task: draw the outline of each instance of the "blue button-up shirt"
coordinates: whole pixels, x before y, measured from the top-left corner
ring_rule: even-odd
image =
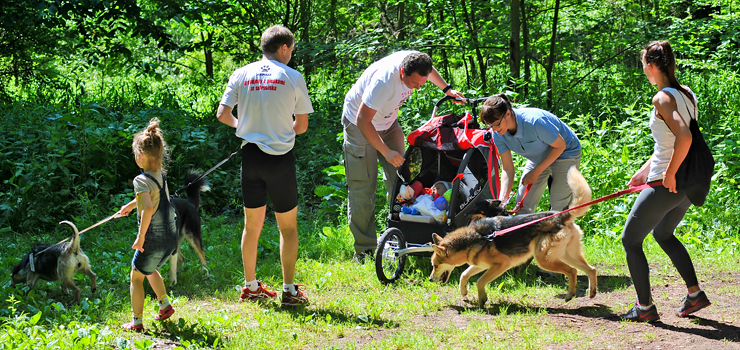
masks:
[[[513,109],[516,116],[517,126],[516,134],[512,135],[507,131],[503,135],[493,133],[495,143],[500,154],[510,150],[537,164],[544,160],[551,149],[550,144],[555,143],[559,134],[564,140],[567,146],[558,159],[570,158],[581,154],[581,146],[578,138],[572,130],[558,118],[550,112],[536,108]]]

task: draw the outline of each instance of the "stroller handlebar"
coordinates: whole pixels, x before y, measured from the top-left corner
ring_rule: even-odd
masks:
[[[451,96],[446,96],[441,99],[435,104],[435,107],[438,107],[443,103],[447,101],[451,101],[452,100],[454,102],[476,106],[481,103],[485,102],[488,98],[489,97],[471,98],[459,98]]]
[[[489,97],[469,98],[460,98],[449,96],[445,96],[438,101],[434,106],[432,113],[432,118],[436,117],[439,106],[443,103],[447,101],[452,101],[456,103],[471,105],[473,110],[473,116],[477,118],[477,114],[475,110],[479,103],[484,103]],[[474,125],[477,125],[477,121],[476,123],[474,119]]]

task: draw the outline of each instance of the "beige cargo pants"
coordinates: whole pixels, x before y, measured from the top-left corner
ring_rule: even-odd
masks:
[[[383,179],[386,189],[390,192],[395,184],[397,168],[391,165],[365,138],[358,127],[342,117],[344,142],[343,149],[345,172],[348,189],[348,221],[350,229],[354,237],[354,246],[356,254],[375,250],[377,237],[375,214],[374,210],[376,201],[375,193],[377,186],[378,162],[380,162],[384,172]],[[403,129],[396,120],[389,129],[377,132],[388,147],[403,155],[405,150]],[[385,196],[390,201],[390,193]]]

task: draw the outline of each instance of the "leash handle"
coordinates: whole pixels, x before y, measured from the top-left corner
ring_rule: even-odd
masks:
[[[514,226],[499,231],[495,231],[486,237],[489,240],[496,237],[527,226],[573,210],[577,209],[597,203],[627,194],[637,192],[645,189],[662,185],[662,180],[660,180],[628,188],[597,199],[579,205],[545,217],[539,219]]]
[[[517,202],[514,208],[510,213],[516,213],[521,210],[523,203],[524,200],[531,188],[533,184],[528,184],[522,197],[519,202]]]
[[[174,195],[176,196],[183,192],[184,191],[192,185],[198,182],[229,160],[241,151],[241,146],[238,150],[232,153],[226,158],[221,161],[214,166],[203,174],[183,187],[177,190]]]

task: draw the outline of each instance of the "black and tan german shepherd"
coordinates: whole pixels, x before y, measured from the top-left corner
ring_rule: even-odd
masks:
[[[486,271],[477,281],[479,306],[483,307],[487,300],[486,285],[509,269],[525,262],[533,256],[541,268],[566,275],[570,281],[565,300],[570,300],[575,295],[577,270],[583,271],[589,277],[589,295],[592,299],[596,293],[597,274],[595,268],[588,263],[583,254],[582,231],[573,221],[587,212],[588,206],[564,213],[493,238],[488,237],[491,233],[548,216],[557,212],[545,212],[510,216],[499,206],[500,202],[491,200],[478,208],[483,209],[481,215],[486,217],[475,221],[468,226],[457,229],[444,237],[434,234],[432,247],[434,251],[431,258],[433,269],[429,279],[433,282],[441,280],[446,282],[454,268],[466,264],[470,265],[461,275],[459,285],[462,297],[467,296],[467,282],[471,276]],[[573,166],[568,172],[568,183],[573,193],[573,198],[570,204],[571,208],[590,201],[592,194],[590,188],[582,174]]]

